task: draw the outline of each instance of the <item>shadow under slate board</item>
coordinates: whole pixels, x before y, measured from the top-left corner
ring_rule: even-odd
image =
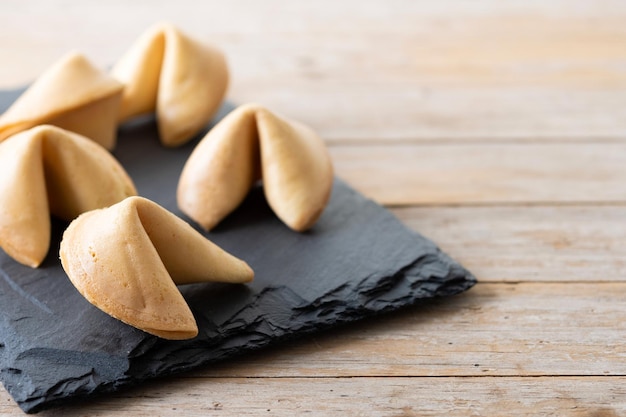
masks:
[[[163,340],[121,323],[91,305],[76,291],[65,274],[58,259],[59,239],[66,224],[54,220],[50,253],[40,268],[33,269],[18,264],[0,250],[0,379],[23,411],[30,413],[98,393],[114,391],[147,379],[189,370],[286,339],[415,304],[424,299],[451,295],[468,290],[476,280],[467,270],[440,251],[432,242],[409,230],[389,212],[336,179],[330,203],[319,221],[310,232],[302,234],[291,231],[279,221],[268,207],[260,187],[253,190],[240,208],[206,236],[221,247],[248,262],[256,274],[254,282],[248,285],[198,284],[179,287],[199,323],[199,336],[187,341]],[[179,149],[166,149],[159,144],[155,124],[151,119],[121,129],[115,154],[135,182],[139,194],[153,200],[188,221],[176,207],[175,192],[181,169],[197,140]],[[4,111],[22,91],[0,91],[0,112]],[[216,120],[233,108],[226,104]]]

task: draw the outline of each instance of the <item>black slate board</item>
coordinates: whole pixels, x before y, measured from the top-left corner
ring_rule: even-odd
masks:
[[[226,250],[247,261],[257,274],[251,285],[200,284],[180,287],[198,322],[200,336],[190,341],[165,341],[123,324],[90,305],[71,285],[58,261],[59,239],[65,224],[54,220],[50,254],[38,270],[17,264],[0,250],[0,380],[24,412],[31,413],[93,394],[112,391],[151,378],[188,370],[293,337],[413,304],[427,298],[453,295],[468,289],[475,283],[475,277],[439,250],[433,243],[402,225],[390,212],[364,197],[337,178],[330,203],[317,225],[308,233],[298,234],[285,227],[268,208],[260,188],[254,189],[241,207],[207,236]],[[178,149],[165,149],[158,143],[155,124],[151,119],[121,128],[115,154],[133,178],[140,194],[155,201],[184,218],[175,204],[175,190],[182,166],[197,141]],[[0,112],[4,111],[21,91],[0,92]],[[233,108],[226,103],[216,120]]]

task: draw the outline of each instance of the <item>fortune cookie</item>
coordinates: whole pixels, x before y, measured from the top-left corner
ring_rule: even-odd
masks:
[[[256,181],[262,179],[266,198],[271,208],[284,223],[295,231],[306,231],[316,222],[328,202],[333,182],[333,170],[331,160],[323,141],[313,130],[303,124],[280,117],[259,105],[243,105],[231,112],[208,133],[195,148],[186,163],[180,177],[177,192],[177,202],[183,212],[207,230],[211,229],[240,204]]]
[[[198,330],[193,314],[175,284],[202,282],[245,283],[253,279],[254,273],[246,263],[229,254],[208,240],[188,224],[156,203],[141,197],[130,197],[108,208],[85,213],[72,222],[63,235],[60,251],[62,265],[74,286],[89,302],[116,319],[154,335],[168,339],[186,339],[196,337]]]
[[[96,68],[83,56],[77,53],[70,53],[62,58],[45,72],[26,90],[0,118],[0,142],[14,134],[41,124],[51,124],[87,137],[98,143],[109,150],[115,147],[118,115],[123,86],[110,76]]]
[[[125,85],[121,108],[120,121],[124,121],[139,115],[156,112],[156,116],[160,139],[163,145],[173,147],[184,144],[196,134],[209,122],[220,106],[228,86],[228,71],[226,61],[222,53],[213,47],[199,42],[189,37],[170,24],[160,24],[153,27],[140,36],[137,40],[113,68],[111,74]]]
[[[0,143],[0,245],[8,255],[20,263],[36,268],[43,260],[48,252],[50,241],[50,213],[68,222],[86,211],[109,206],[137,193],[133,183],[123,168],[107,150],[83,136],[49,125],[43,125],[19,133]]]

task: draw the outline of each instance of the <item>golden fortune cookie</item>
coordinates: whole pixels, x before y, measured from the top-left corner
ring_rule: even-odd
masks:
[[[248,104],[235,109],[217,124],[198,144],[186,162],[178,183],[177,198],[178,208],[208,231],[239,206],[257,180],[262,179],[265,196],[272,210],[287,226],[296,231],[304,231],[313,226],[323,211],[330,197],[333,181],[333,169],[331,159],[323,141],[312,129],[298,122],[281,117],[258,105]]]
[[[65,232],[61,243],[60,254],[62,265],[74,286],[89,302],[116,319],[149,333],[167,339],[188,339],[197,336],[198,329],[193,315],[176,285],[203,282],[244,283],[251,282],[255,274],[246,263],[229,254],[208,240],[188,224],[166,209],[147,199],[140,197],[130,197],[108,208],[85,213],[72,222]]]
[[[123,85],[91,64],[82,54],[70,53],[62,58],[45,72],[22,94],[0,118],[0,141],[4,140],[12,135],[41,124],[50,124],[86,136],[109,150],[115,148],[119,108]]]
[[[8,255],[20,263],[36,268],[43,260],[48,252],[50,241],[50,213],[69,222],[83,212],[108,206],[136,193],[133,183],[123,168],[107,150],[85,137],[50,125],[43,125],[19,133],[0,143],[0,245]]]
[[[111,74],[125,85],[121,107],[120,121],[125,121],[135,116],[156,112],[156,116],[160,139],[164,146],[175,147],[184,144],[205,127],[220,107],[228,85],[228,70],[224,55],[217,49],[191,38],[170,24],[158,24],[142,34],[112,69]]]

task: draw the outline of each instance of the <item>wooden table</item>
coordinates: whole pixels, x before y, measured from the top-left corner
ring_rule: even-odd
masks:
[[[190,33],[220,45],[228,56],[233,76],[228,96],[235,102],[257,101],[312,126],[328,141],[338,174],[365,194],[386,205],[410,227],[425,234],[476,274],[480,283],[466,294],[304,339],[189,374],[157,381],[80,405],[44,412],[43,416],[152,416],[343,415],[400,416],[537,415],[614,416],[626,414],[626,4],[622,0],[480,1],[447,0],[438,2],[409,0],[295,2],[278,0],[194,1],[13,1],[0,3],[0,88],[28,83],[69,49],[79,49],[103,67],[115,61],[142,30],[159,19],[168,19]],[[0,415],[22,414],[4,390],[0,390]]]

